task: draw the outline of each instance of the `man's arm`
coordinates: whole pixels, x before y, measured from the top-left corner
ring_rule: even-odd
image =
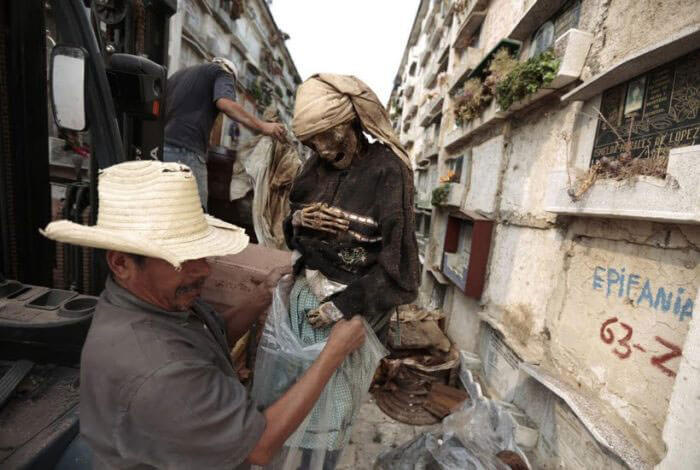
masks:
[[[278,400],[265,410],[266,426],[264,432],[248,457],[249,463],[257,465],[266,465],[288,438],[304,420],[315,404],[327,383],[336,369],[340,366],[347,355],[358,348],[364,343],[365,335],[364,325],[360,317],[356,317],[350,320],[339,320],[332,329],[326,345],[317,359],[300,379]]]
[[[252,131],[261,133],[265,135],[273,137],[282,142],[286,141],[285,133],[285,129],[283,125],[278,123],[262,121],[248,112],[238,103],[228,98],[219,98],[216,102],[216,106],[218,110],[224,113],[230,118],[242,124]]]

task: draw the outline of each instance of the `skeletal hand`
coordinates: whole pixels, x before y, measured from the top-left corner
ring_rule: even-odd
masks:
[[[292,218],[293,225],[306,227],[335,234],[342,232],[347,231],[349,227],[349,220],[343,216],[341,210],[327,206],[325,203],[314,203],[300,210],[295,211]]]
[[[342,312],[331,302],[323,302],[318,308],[307,313],[307,318],[312,327],[317,329],[334,323],[343,318]]]

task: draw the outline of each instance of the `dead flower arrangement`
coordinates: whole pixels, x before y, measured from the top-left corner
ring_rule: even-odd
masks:
[[[441,176],[439,180],[441,184],[442,183],[452,183],[459,182],[459,180],[457,175],[455,171],[451,170],[449,170],[446,174]]]
[[[461,91],[455,95],[455,105],[454,110],[455,120],[458,126],[462,126],[480,115],[483,111],[491,102],[495,94],[498,85],[518,64],[517,60],[511,56],[510,52],[505,48],[501,48],[494,55],[486,71],[486,75],[484,79],[473,77],[466,81]]]

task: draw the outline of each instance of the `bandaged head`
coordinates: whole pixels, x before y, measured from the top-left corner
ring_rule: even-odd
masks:
[[[293,122],[293,130],[299,140],[308,143],[311,138],[338,126],[344,126],[337,130],[338,136],[352,129],[352,123],[357,117],[363,129],[391,148],[396,155],[410,168],[410,159],[400,143],[390,124],[387,113],[372,90],[360,80],[352,76],[329,74],[317,74],[306,80],[297,90]],[[331,161],[345,158],[337,150],[334,156],[332,150],[328,150],[325,156],[318,150],[321,157]]]

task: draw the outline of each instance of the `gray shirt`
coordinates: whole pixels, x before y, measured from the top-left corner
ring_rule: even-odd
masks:
[[[165,140],[167,144],[182,147],[205,156],[211,130],[219,112],[216,106],[216,101],[221,98],[225,98],[235,101],[235,90],[234,77],[216,64],[208,63],[182,69],[171,76],[167,82]]]
[[[249,468],[244,462],[265,430],[265,420],[238,380],[229,358],[229,347],[222,318],[204,303],[198,301],[189,312],[168,312],[140,300],[118,285],[110,277],[96,307],[92,325],[82,352],[81,367],[81,398],[80,409],[81,433],[92,449],[94,468],[143,470],[157,468],[180,469],[220,469]]]

